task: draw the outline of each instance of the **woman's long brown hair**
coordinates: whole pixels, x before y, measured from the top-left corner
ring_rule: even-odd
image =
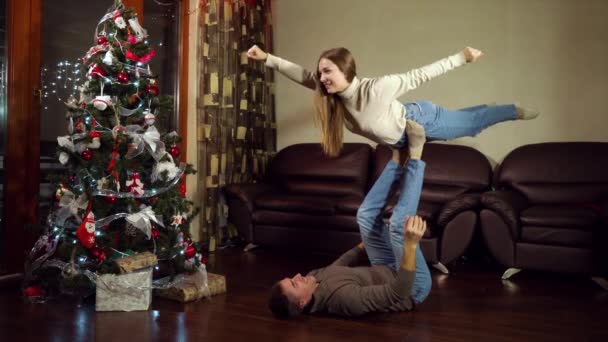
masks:
[[[314,98],[315,110],[315,122],[321,131],[321,144],[325,153],[331,157],[335,157],[339,155],[343,145],[343,129],[346,112],[343,102],[337,94],[328,94],[325,88],[320,82],[320,75],[317,62],[317,70],[316,75],[317,87]],[[319,58],[319,61],[324,58],[333,62],[345,76],[349,84],[356,75],[356,67],[354,59],[350,51],[345,48],[335,48],[323,52]]]

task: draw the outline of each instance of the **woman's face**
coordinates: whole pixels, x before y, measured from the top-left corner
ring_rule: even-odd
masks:
[[[321,58],[318,66],[318,70],[320,77],[320,81],[325,88],[327,93],[332,94],[341,92],[345,90],[350,84],[347,80],[344,73],[339,69],[337,65],[330,60],[325,58]]]

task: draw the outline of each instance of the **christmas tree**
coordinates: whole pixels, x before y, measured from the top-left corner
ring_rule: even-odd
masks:
[[[185,175],[195,172],[190,165],[178,162],[180,136],[158,123],[166,123],[172,114],[173,102],[171,97],[159,95],[158,81],[148,65],[156,52],[148,43],[146,30],[140,26],[136,14],[117,0],[97,25],[95,45],[91,47],[82,59],[82,67],[88,78],[80,87],[79,99],[72,95],[66,102],[67,135],[58,137],[58,160],[68,169],[57,181],[56,201],[48,218],[46,230],[36,243],[30,254],[26,268],[25,295],[32,296],[72,292],[88,295],[94,287],[91,275],[115,272],[112,260],[148,251],[156,254],[161,268],[156,271],[164,275],[196,270],[204,262],[189,237],[189,223],[196,211],[192,203],[185,198]]]

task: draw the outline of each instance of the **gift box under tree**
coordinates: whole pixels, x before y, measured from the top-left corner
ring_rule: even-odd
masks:
[[[96,311],[133,311],[148,310],[152,299],[152,280],[153,268],[158,262],[155,254],[148,252],[144,252],[127,257],[115,260],[115,265],[121,274],[105,274],[97,276],[96,285]]]

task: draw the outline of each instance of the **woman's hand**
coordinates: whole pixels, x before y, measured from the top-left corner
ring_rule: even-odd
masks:
[[[482,51],[469,47],[467,47],[462,51],[465,56],[466,61],[467,63],[471,63],[475,62],[481,57],[484,55]]]
[[[254,60],[265,61],[267,58],[267,53],[265,52],[256,45],[253,45],[247,52],[248,59],[249,58]]]

